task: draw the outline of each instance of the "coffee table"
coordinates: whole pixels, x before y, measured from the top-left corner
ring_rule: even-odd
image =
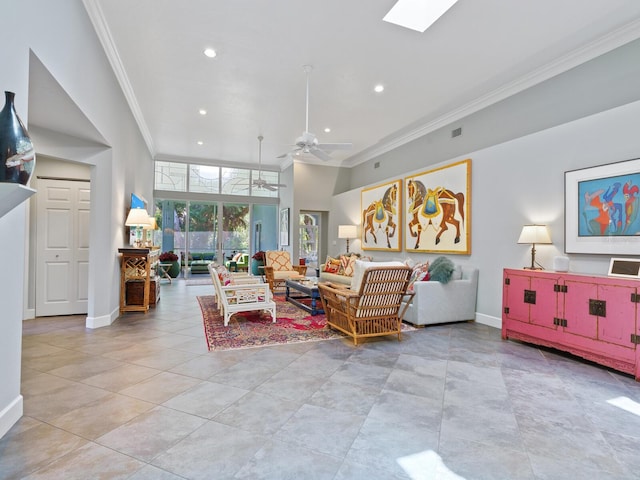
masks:
[[[309,280],[287,280],[285,283],[286,290],[285,295],[286,300],[313,315],[324,313],[321,302],[317,282]],[[306,299],[310,299],[309,304],[302,302]]]

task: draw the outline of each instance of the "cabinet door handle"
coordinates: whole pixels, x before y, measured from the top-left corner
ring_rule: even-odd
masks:
[[[524,303],[531,304],[536,304],[536,291],[524,289]]]

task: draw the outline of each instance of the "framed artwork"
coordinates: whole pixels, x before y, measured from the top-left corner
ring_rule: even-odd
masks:
[[[570,253],[613,254],[619,255],[637,254],[640,247],[640,219],[638,213],[640,206],[640,158],[615,163],[565,172],[565,252]]]
[[[289,246],[290,242],[289,227],[289,214],[290,208],[281,208],[280,211],[280,220],[279,224],[280,242],[280,246]]]
[[[402,228],[402,178],[394,181],[365,189],[361,190],[362,231],[361,244],[362,250],[402,251],[402,240],[401,236]]]
[[[471,254],[471,214],[470,210],[471,178],[471,159],[458,162],[411,176],[405,178],[406,204],[406,250],[415,252]]]

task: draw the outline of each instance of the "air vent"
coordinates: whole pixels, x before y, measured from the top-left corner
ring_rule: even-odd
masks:
[[[457,128],[451,131],[451,137],[454,138],[460,136],[461,136],[462,132],[462,128],[460,127]]]
[[[376,169],[380,167],[380,162],[375,162],[374,165],[374,169]]]

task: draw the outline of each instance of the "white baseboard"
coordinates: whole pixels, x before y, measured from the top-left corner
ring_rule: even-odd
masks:
[[[87,316],[85,326],[92,329],[99,328],[111,325],[119,316],[119,307],[111,311],[111,314],[98,317],[91,317]]]
[[[9,405],[0,412],[0,439],[4,436],[23,415],[23,399],[22,395],[18,395]]]
[[[35,309],[33,308],[28,308],[24,310],[23,315],[23,320],[35,319]]]
[[[483,314],[480,314],[476,312],[476,316],[475,321],[478,323],[490,326],[495,328],[502,329],[502,319],[498,317],[495,317]]]

